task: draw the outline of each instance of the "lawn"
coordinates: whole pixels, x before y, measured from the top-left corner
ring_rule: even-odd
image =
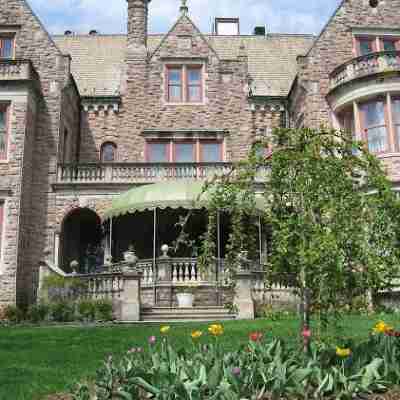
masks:
[[[48,394],[66,391],[69,385],[84,378],[93,376],[103,359],[110,354],[120,355],[133,346],[146,346],[148,336],[159,334],[159,326],[138,324],[126,326],[117,325],[106,327],[16,327],[0,328],[0,400],[35,400],[42,399]],[[246,342],[249,333],[253,331],[271,331],[273,335],[295,341],[299,322],[291,317],[281,320],[273,321],[262,319],[254,321],[230,321],[224,323],[225,333],[221,339],[227,348]],[[400,322],[400,315],[366,317],[356,316],[346,317],[343,323],[343,335],[359,340],[367,337],[373,325],[381,318],[399,328]],[[178,347],[190,345],[190,333],[195,329],[207,330],[207,324],[187,323],[171,325],[170,340]],[[200,340],[206,341],[207,337]]]

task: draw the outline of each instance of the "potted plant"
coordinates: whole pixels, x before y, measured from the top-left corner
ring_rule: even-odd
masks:
[[[138,256],[137,258],[135,251],[135,248],[133,244],[131,244],[130,246],[129,244],[128,250],[123,253],[124,259],[127,262],[131,264],[136,264],[138,260]]]
[[[194,299],[194,295],[197,285],[192,283],[190,284],[180,288],[178,288],[177,295],[178,304],[178,308],[189,308],[193,307]]]

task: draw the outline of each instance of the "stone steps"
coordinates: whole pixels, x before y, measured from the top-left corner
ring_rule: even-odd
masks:
[[[156,307],[152,308],[146,308],[141,310],[141,321],[156,322],[169,322],[192,321],[209,321],[232,320],[236,318],[236,314],[231,314],[225,307],[204,307],[182,308]]]

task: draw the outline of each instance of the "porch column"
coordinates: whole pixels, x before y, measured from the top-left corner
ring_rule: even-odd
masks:
[[[122,321],[140,321],[141,297],[140,293],[141,289],[141,280],[142,276],[141,272],[133,270],[132,272],[124,272],[123,277],[123,290],[121,294],[120,302],[119,319]]]

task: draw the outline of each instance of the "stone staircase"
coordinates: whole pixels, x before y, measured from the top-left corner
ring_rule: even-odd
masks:
[[[211,306],[213,307],[204,307],[182,308],[159,307],[145,308],[141,309],[141,321],[148,322],[171,322],[194,321],[201,321],[205,322],[210,321],[235,320],[236,315],[229,312],[230,311],[223,307]]]

